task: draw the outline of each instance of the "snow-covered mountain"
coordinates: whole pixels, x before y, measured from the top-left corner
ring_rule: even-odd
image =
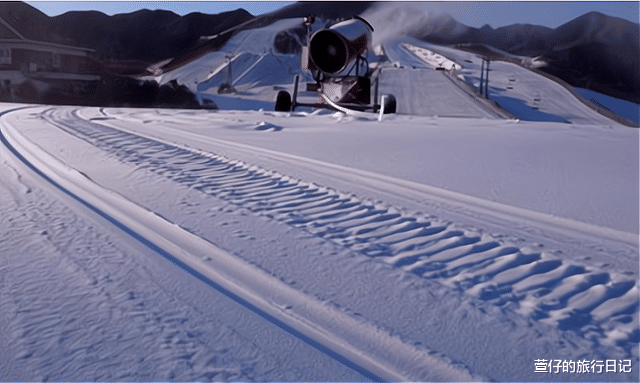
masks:
[[[444,44],[485,44],[519,56],[542,57],[547,64],[542,70],[558,77],[574,86],[594,90],[617,98],[640,103],[640,46],[638,42],[639,24],[595,12],[591,12],[554,29],[526,24],[517,24],[494,29],[487,25],[481,28],[472,28],[459,23],[448,15],[431,12],[406,3],[336,2],[303,2],[294,4],[267,15],[253,17],[242,9],[218,15],[190,14],[183,16],[164,11],[145,11],[109,16],[96,12],[71,12],[50,18],[25,3],[1,2],[0,15],[7,23],[30,39],[62,43],[96,49],[98,57],[111,62],[111,68],[120,72],[141,73],[148,65],[175,57],[174,68],[224,45],[224,38],[203,42],[198,39],[204,36],[212,36],[236,27],[226,38],[242,30],[260,28],[281,19],[302,17],[311,14],[326,19],[346,18],[358,14],[387,22],[379,24],[378,39],[403,34],[433,43]]]
[[[542,59],[514,55],[486,45],[457,45],[453,48],[438,44],[429,43],[406,36],[427,23],[436,31],[446,29],[454,21],[447,15],[413,13],[410,8],[389,14],[389,7],[375,7],[364,13],[374,28],[372,36],[374,48],[367,57],[370,67],[379,69],[380,92],[395,94],[399,101],[399,113],[404,114],[451,116],[486,116],[494,116],[504,111],[514,118],[537,121],[555,121],[606,124],[613,120],[634,126],[640,123],[637,113],[625,113],[622,119],[611,110],[621,110],[609,100],[595,105],[591,98],[586,100],[569,85],[557,79],[551,80],[537,69],[549,64]],[[163,84],[176,81],[197,93],[200,101],[210,100],[223,109],[239,107],[238,102],[250,109],[272,109],[276,94],[283,89],[291,92],[294,76],[298,75],[302,82],[300,97],[314,97],[313,93],[305,92],[304,82],[312,81],[310,74],[301,70],[299,49],[305,38],[306,31],[299,17],[275,21],[259,28],[251,28],[239,30],[224,38],[218,49],[201,52],[182,61],[176,59],[153,68],[154,75],[145,77]],[[493,58],[488,93],[489,101],[479,98],[482,63],[476,52]],[[238,91],[233,94],[221,95],[223,85],[228,83]],[[324,27],[328,21],[319,18],[312,27],[312,32]],[[616,103],[632,104],[622,109],[633,111],[633,103],[617,99]],[[432,72],[438,66],[445,68],[450,72]],[[434,87],[441,87],[440,92],[433,93]],[[465,33],[465,27],[459,27],[459,33]],[[418,72],[410,74],[408,67]],[[464,101],[470,96],[476,101]],[[461,98],[459,92],[468,93]]]
[[[146,65],[152,62],[172,57],[195,44],[202,35],[213,35],[253,18],[249,13],[242,9],[215,15],[196,13],[181,16],[169,11],[158,10],[154,11],[144,10],[110,16],[97,11],[72,11],[53,17],[49,17],[28,4],[20,2],[0,2],[0,16],[8,24],[26,38],[33,40],[64,44],[94,49],[98,59],[107,62],[115,60],[128,60],[132,67],[130,71],[134,70],[136,62]]]
[[[503,50],[512,54],[540,58],[548,64],[540,69],[556,76],[576,87],[586,88],[640,104],[640,60],[639,25],[623,19],[609,16],[596,12],[590,12],[554,29],[530,24],[516,24],[495,29],[487,25],[481,28],[467,27],[448,17],[430,18],[427,23],[420,23],[406,32],[413,37],[426,41],[439,44],[483,44]]]
[[[469,30],[445,15],[347,3],[347,12],[363,13],[374,25],[373,46],[366,56],[382,94],[396,95],[397,114],[307,108],[274,112],[275,94],[292,90],[294,75],[313,82],[300,68],[301,17],[313,7],[321,15],[312,26],[316,31],[344,11],[342,5],[301,3],[200,39],[183,53],[151,65],[148,75],[116,79],[132,101],[162,94],[167,98],[194,95],[210,110],[0,103],[0,381],[608,381],[637,382],[640,365],[638,223],[639,130],[638,105],[572,86],[535,69],[546,61],[479,43],[451,46],[410,37],[410,32],[468,34]],[[481,72],[487,65],[470,47],[492,55],[488,83]],[[301,86],[300,100],[314,99],[318,95]]]

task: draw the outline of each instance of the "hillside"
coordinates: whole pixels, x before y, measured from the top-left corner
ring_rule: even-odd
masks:
[[[109,16],[97,11],[76,11],[50,17],[29,5],[21,2],[1,2],[0,17],[12,28],[27,39],[58,43],[94,49],[96,58],[112,73],[127,75],[142,75],[150,65],[161,63],[163,71],[174,70],[210,52],[219,50],[229,39],[242,30],[262,28],[279,20],[313,15],[326,21],[359,15],[372,16],[378,9],[388,21],[383,28],[377,30],[374,40],[381,36],[390,37],[405,35],[435,44],[455,46],[466,44],[466,49],[483,55],[490,46],[518,56],[537,57],[548,64],[540,69],[574,86],[640,104],[640,60],[639,27],[637,23],[595,12],[588,13],[554,29],[530,24],[516,24],[495,29],[487,25],[480,28],[472,28],[460,23],[448,15],[433,15],[408,5],[367,2],[299,2],[271,13],[255,17],[242,9],[215,15],[196,13],[180,16],[168,11],[143,10],[131,13]],[[284,31],[280,42],[291,54],[299,51],[295,41],[287,35],[301,34],[302,28],[298,30]],[[3,25],[0,34],[5,38],[15,38],[15,34]]]
[[[622,38],[634,42],[625,25],[591,13],[559,30],[530,25],[475,30],[442,13],[412,10],[415,3],[332,3],[298,3],[259,17],[231,11],[213,36],[195,26],[208,23],[209,15],[146,11],[108,17],[98,12],[72,12],[53,19],[21,3],[0,3],[0,316],[0,382],[67,381],[366,382],[638,382],[640,366],[638,173],[640,106],[572,86],[539,70],[545,66],[579,78],[597,65],[579,59],[600,52],[601,66],[612,78],[590,83],[622,87],[633,64],[616,46]],[[339,18],[358,14],[370,24],[372,31],[356,19],[345,20],[338,31],[351,38],[347,48],[372,48],[347,55],[351,61],[336,77],[301,69],[301,51],[309,32],[321,31]],[[310,59],[336,57],[330,44]],[[551,54],[566,54],[568,69]],[[308,30],[301,16],[316,15]]]
[[[172,12],[159,10],[151,11],[146,9],[131,13],[110,16],[96,11],[71,11],[55,17],[50,17],[27,4],[18,2],[1,2],[0,7],[0,16],[27,39],[58,43],[94,49],[98,58],[104,61],[117,60],[136,60],[147,64],[173,57],[196,43],[201,36],[213,35],[254,18],[251,14],[242,9],[214,15],[196,13],[180,16]]]
[[[617,98],[640,103],[640,60],[639,25],[620,18],[612,17],[596,12],[590,12],[554,29],[528,24],[516,24],[495,29],[487,25],[480,28],[467,27],[457,22],[449,21],[446,28],[432,29],[426,30],[422,28],[411,31],[410,35],[421,40],[438,44],[484,44],[503,50],[511,54],[532,57],[538,57],[549,64],[540,69],[561,79],[576,87],[591,89]],[[458,33],[449,33],[453,30],[463,30]]]

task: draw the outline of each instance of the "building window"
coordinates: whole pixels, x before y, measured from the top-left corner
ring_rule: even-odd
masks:
[[[61,58],[60,54],[53,54],[52,65],[55,68],[60,68],[61,66]]]
[[[11,63],[11,49],[9,48],[0,48],[0,65],[10,65]]]

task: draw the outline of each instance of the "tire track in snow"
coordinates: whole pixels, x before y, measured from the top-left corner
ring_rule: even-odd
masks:
[[[341,363],[375,381],[442,380],[467,381],[487,379],[469,372],[466,367],[432,351],[405,342],[381,328],[341,311],[291,287],[273,276],[225,252],[204,239],[192,234],[139,205],[94,183],[85,175],[61,162],[24,137],[12,126],[0,125],[0,142],[21,162],[54,187],[111,223],[151,250],[167,259],[251,311]],[[176,154],[189,160],[180,147]],[[133,155],[135,150],[125,149],[125,155]],[[167,145],[157,152],[161,158]],[[235,165],[222,167],[234,169]],[[170,151],[177,149],[168,145]]]
[[[425,278],[434,280],[505,309],[515,311],[534,320],[552,324],[565,331],[573,331],[598,345],[619,346],[629,355],[639,340],[638,320],[638,285],[631,272],[616,273],[559,259],[557,255],[532,247],[511,244],[478,231],[459,229],[455,224],[418,214],[403,213],[392,207],[378,204],[316,184],[294,179],[282,174],[211,153],[162,142],[80,119],[77,115],[60,116],[51,111],[44,114],[50,123],[116,156],[119,160],[148,170],[188,187],[248,209],[253,212],[304,230]]]
[[[17,158],[5,159],[6,149],[0,143],[0,211],[5,212],[0,218],[10,220],[9,230],[0,230],[0,300],[3,309],[0,315],[0,341],[4,351],[0,363],[0,381],[82,381],[93,380],[192,381],[316,380],[320,379],[363,380],[363,376],[344,368],[336,361],[255,316],[247,315],[246,310],[221,294],[207,294],[207,288],[189,276],[145,252],[131,248],[121,236],[112,236],[104,225],[96,225],[58,198],[41,182],[33,189],[21,181],[22,167],[14,169]],[[296,361],[287,354],[294,349],[299,359],[314,365],[312,369],[296,371]]]

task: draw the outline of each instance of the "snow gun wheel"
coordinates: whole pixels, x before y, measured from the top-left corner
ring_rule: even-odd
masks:
[[[397,104],[395,96],[390,94],[386,94],[381,97],[381,109],[383,114],[392,114],[396,113],[396,110]]]
[[[283,90],[279,91],[276,98],[275,107],[275,111],[286,112],[290,111],[292,106],[291,95],[286,91]]]

